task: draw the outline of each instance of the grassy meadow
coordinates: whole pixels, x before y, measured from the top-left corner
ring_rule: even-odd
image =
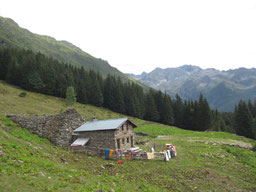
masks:
[[[30,92],[23,98],[18,96],[23,90],[0,81],[0,191],[6,192],[13,191],[105,191],[113,192],[144,191],[256,191],[256,154],[247,148],[254,146],[256,141],[232,134],[220,132],[196,132],[183,130],[178,128],[131,118],[139,126],[134,130],[148,133],[149,137],[141,137],[149,142],[139,146],[144,150],[149,151],[151,147],[156,146],[157,151],[162,150],[166,143],[171,143],[175,145],[178,156],[168,162],[157,160],[124,160],[123,165],[118,165],[116,160],[106,160],[102,157],[95,157],[69,151],[63,148],[52,145],[48,140],[40,138],[10,121],[5,115],[10,113],[21,114],[29,116],[34,115],[59,113],[67,109],[62,99]],[[74,104],[77,111],[87,120],[94,116],[100,119],[117,118],[124,116],[102,108],[98,108],[90,105]],[[107,165],[113,162],[113,166]]]

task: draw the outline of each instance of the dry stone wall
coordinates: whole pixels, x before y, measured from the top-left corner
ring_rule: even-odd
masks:
[[[44,116],[38,116],[28,117],[16,115],[7,115],[12,121],[18,124],[23,128],[25,128],[41,137],[49,139],[50,141],[56,145],[65,146],[66,146],[70,145],[72,136],[73,130],[79,127],[83,124],[85,123],[85,121],[79,113],[73,108],[74,109],[69,109],[66,111],[62,113],[56,115]]]

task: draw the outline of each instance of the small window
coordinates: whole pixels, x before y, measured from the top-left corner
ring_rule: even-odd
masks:
[[[129,127],[128,123],[126,126],[127,132],[129,128]]]
[[[124,131],[124,125],[122,125],[122,131]]]
[[[127,143],[129,143],[129,137],[127,137]]]
[[[122,142],[123,145],[125,143],[125,139],[123,137]]]

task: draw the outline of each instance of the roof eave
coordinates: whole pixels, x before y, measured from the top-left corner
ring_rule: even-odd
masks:
[[[128,121],[135,126],[134,127],[134,128],[138,127],[136,124],[131,121],[132,120],[127,119],[127,121]]]
[[[90,130],[83,130],[73,131],[76,132],[84,132],[97,131],[106,131],[115,130],[118,128],[114,128],[112,129],[104,129]]]

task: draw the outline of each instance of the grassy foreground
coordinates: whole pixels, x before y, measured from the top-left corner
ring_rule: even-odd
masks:
[[[27,92],[27,96],[23,98],[18,96],[23,90],[17,89],[0,81],[0,191],[103,191],[217,191],[256,191],[256,154],[249,150],[237,147],[231,147],[229,144],[247,146],[251,146],[255,141],[231,134],[219,132],[195,132],[182,130],[177,128],[135,119],[133,120],[140,126],[134,131],[142,131],[149,134],[149,142],[139,147],[149,150],[154,144],[158,150],[162,150],[165,143],[173,143],[177,150],[178,156],[168,162],[152,160],[142,161],[137,160],[135,161],[124,160],[124,165],[118,165],[116,161],[106,160],[101,157],[96,157],[73,153],[62,148],[54,146],[47,140],[39,137],[18,126],[5,117],[5,114],[14,113],[28,115],[57,113],[66,110],[63,100],[53,97]],[[96,115],[100,119],[122,117],[123,115],[117,114],[105,109],[86,105],[76,104],[75,106],[79,113],[86,119]],[[106,165],[113,162],[113,166]]]

